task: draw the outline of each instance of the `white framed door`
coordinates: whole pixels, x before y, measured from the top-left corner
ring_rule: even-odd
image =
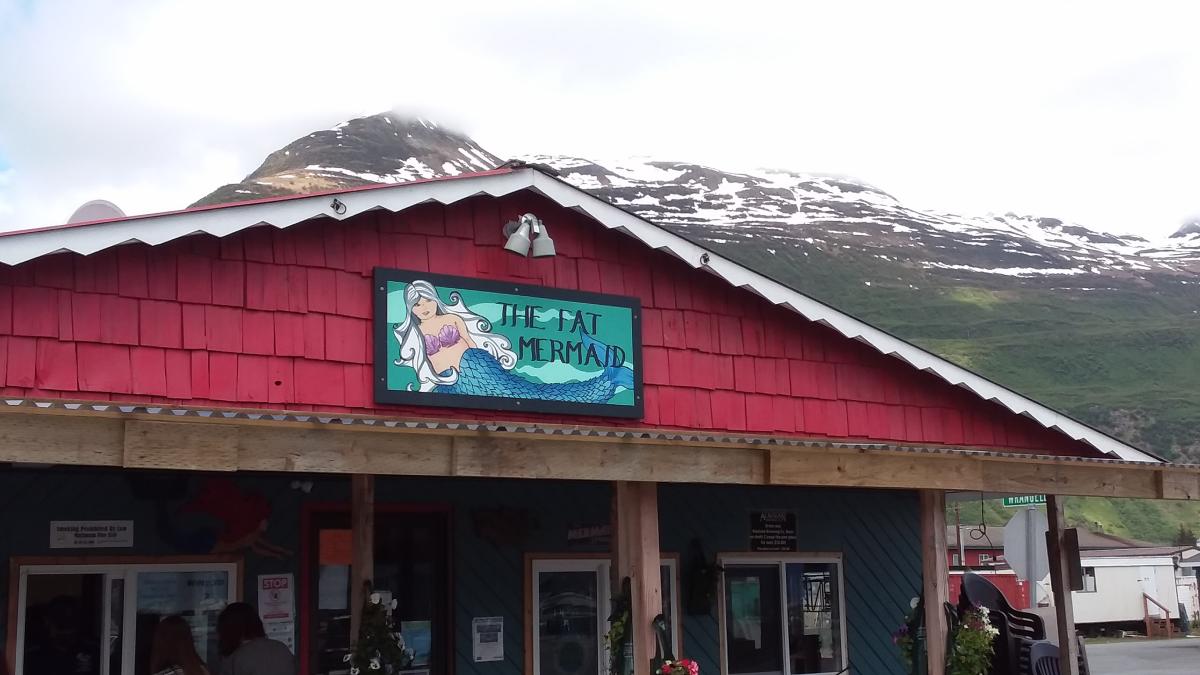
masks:
[[[732,553],[718,556],[723,571],[719,599],[721,672],[725,675],[836,675],[845,672],[848,661],[847,630],[842,556],[837,553]]]
[[[608,561],[597,559],[539,559],[532,562],[531,590],[533,611],[532,642],[533,672],[539,675],[564,675],[591,671],[603,675],[605,670],[605,640],[611,595],[608,578]]]
[[[604,637],[609,629],[608,618],[612,612],[611,561],[607,558],[558,558],[548,553],[546,557],[533,558],[530,564],[530,594],[529,601],[532,665],[534,675],[559,675],[592,671],[590,660],[595,658],[597,675],[605,675],[612,660]],[[664,616],[667,620],[670,639],[676,658],[681,652],[679,564],[675,555],[664,555],[660,564]]]
[[[220,610],[239,597],[240,564],[231,562],[157,563],[85,563],[75,564],[20,564],[16,613],[15,675],[35,675],[65,666],[72,672],[100,675],[136,675],[138,654],[146,654],[157,620],[176,613],[190,623],[199,654],[208,661],[215,663],[217,643],[215,631],[216,617]]]

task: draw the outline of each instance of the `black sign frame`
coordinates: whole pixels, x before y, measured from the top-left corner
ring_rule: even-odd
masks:
[[[772,510],[750,511],[749,548],[751,552],[774,552],[778,553],[795,552],[799,550],[798,518],[795,511],[787,510]],[[781,518],[782,523],[777,532],[769,532],[761,528],[768,514]],[[775,543],[782,539],[785,543]]]
[[[373,276],[373,367],[374,399],[376,403],[422,407],[457,408],[638,419],[644,418],[643,359],[640,298],[605,294],[417,271],[376,267]],[[440,287],[460,288],[628,308],[631,312],[631,352],[634,382],[634,404],[630,406],[456,394],[392,390],[387,387],[388,338],[393,326],[387,321],[387,282],[409,283],[415,280],[424,280]]]

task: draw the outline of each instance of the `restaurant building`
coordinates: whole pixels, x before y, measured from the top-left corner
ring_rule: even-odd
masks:
[[[66,660],[78,673],[143,675],[153,625],[162,615],[184,614],[205,657],[216,662],[215,615],[235,598],[257,603],[270,633],[292,645],[303,673],[341,674],[363,582],[396,601],[395,617],[420,675],[588,675],[609,672],[607,641],[614,596],[631,604],[632,672],[644,675],[657,648],[651,619],[665,615],[665,650],[698,660],[703,674],[903,673],[891,636],[921,595],[935,608],[946,596],[946,491],[1187,499],[1200,498],[1200,471],[1169,464],[703,248],[531,166],[517,164],[480,174],[24,231],[0,236],[0,508],[4,521],[4,657],[12,674],[40,675]],[[930,672],[941,673],[935,629]]]

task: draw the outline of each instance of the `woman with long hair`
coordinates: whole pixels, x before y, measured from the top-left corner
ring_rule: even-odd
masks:
[[[257,611],[251,604],[236,601],[227,606],[218,617],[217,628],[219,647],[222,658],[220,673],[224,675],[295,675],[295,660],[289,648],[281,642],[267,638],[264,627]]]
[[[155,628],[150,658],[150,670],[157,675],[209,675],[207,668],[195,649],[194,640],[189,624],[180,616],[169,616],[160,621]]]
[[[451,291],[448,303],[443,301],[432,284],[423,280],[413,280],[404,291],[405,314],[402,322],[395,325],[393,332],[400,349],[395,364],[411,366],[416,373],[420,391],[465,395],[554,400],[587,403],[602,403],[610,400],[618,387],[633,388],[633,372],[622,364],[605,364],[598,376],[579,382],[557,383],[532,382],[512,371],[518,360],[507,337],[493,333],[490,321],[467,307],[459,292]],[[602,355],[607,348],[586,332],[580,331],[581,341]]]

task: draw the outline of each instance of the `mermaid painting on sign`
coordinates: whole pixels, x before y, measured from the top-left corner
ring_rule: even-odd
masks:
[[[410,390],[441,394],[528,399],[582,403],[608,403],[619,390],[633,388],[633,371],[623,363],[597,362],[602,367],[598,374],[583,380],[566,382],[539,382],[514,371],[519,359],[509,338],[493,331],[492,321],[468,307],[459,291],[451,290],[444,301],[433,284],[423,279],[409,282],[403,293],[403,318],[391,328],[398,348],[394,364],[410,368],[416,373],[416,383],[407,385]],[[579,327],[577,334],[582,351],[593,354],[613,353],[588,332],[585,327]]]

